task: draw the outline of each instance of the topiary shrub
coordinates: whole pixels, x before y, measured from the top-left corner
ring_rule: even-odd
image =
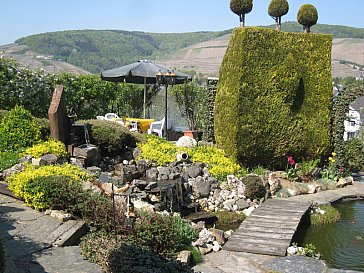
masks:
[[[46,154],[54,154],[58,156],[59,157],[67,157],[68,155],[66,148],[63,142],[59,141],[55,139],[50,139],[50,140],[37,144],[31,147],[26,149],[23,153],[23,155],[31,155],[36,158],[40,158],[42,156]]]
[[[221,66],[218,88],[215,103],[215,138],[217,146],[224,149],[227,155],[234,157],[245,166],[250,167],[261,165],[270,169],[283,169],[286,164],[286,156],[291,155],[296,158],[315,159],[329,154],[331,137],[332,84],[331,75],[331,53],[332,37],[328,35],[278,32],[270,29],[248,27],[241,29],[235,29],[231,38]]]
[[[297,14],[297,20],[303,27],[305,32],[310,32],[310,27],[316,24],[318,20],[318,13],[316,7],[311,4],[305,4],[301,6]]]
[[[4,116],[1,122],[0,127],[0,151],[17,151],[24,148],[32,146],[40,140],[40,127],[30,113],[21,106],[16,106]]]
[[[86,121],[80,121],[80,123],[84,123],[88,130],[90,138],[90,142],[95,145],[97,145],[100,149],[101,154],[106,155],[115,155],[123,153],[129,147],[136,147],[136,144],[140,138],[139,137],[140,133],[132,133],[125,127],[117,123],[112,121],[96,120],[88,120]],[[80,132],[79,138],[84,140],[84,132]]]
[[[248,176],[246,176],[242,178],[242,181],[245,186],[245,190],[244,194],[248,197],[252,199],[260,199],[264,197],[265,197],[266,191],[266,189],[261,178],[258,176],[246,175]]]
[[[3,248],[3,245],[1,239],[0,240],[0,273],[4,273],[5,269],[5,256]]]

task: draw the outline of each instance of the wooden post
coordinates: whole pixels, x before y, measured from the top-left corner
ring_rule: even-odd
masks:
[[[51,138],[53,138],[63,142],[66,146],[69,141],[69,121],[67,115],[66,105],[63,85],[57,85],[53,94],[52,100],[48,112],[49,121],[50,125],[50,134]]]

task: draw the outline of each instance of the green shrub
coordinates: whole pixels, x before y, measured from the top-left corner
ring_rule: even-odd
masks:
[[[85,121],[80,121],[80,123],[84,123],[88,129],[91,143],[98,146],[100,148],[101,154],[106,155],[116,155],[121,154],[129,147],[136,147],[136,144],[139,139],[139,133],[132,133],[125,127],[115,122],[110,121],[96,120],[89,120]],[[84,133],[82,130],[80,138],[84,140]]]
[[[364,145],[362,141],[356,138],[354,138],[345,142],[344,151],[344,161],[346,166],[345,167],[355,172],[360,171],[364,169]]]
[[[36,169],[33,165],[28,165],[22,172],[14,174],[8,178],[9,188],[17,196],[22,199],[30,206],[36,209],[45,209],[49,207],[48,197],[47,194],[52,191],[49,184],[48,184],[43,180],[39,177],[62,176],[66,176],[73,180],[78,181],[83,181],[89,179],[91,176],[81,169],[77,167],[67,164],[62,165],[48,166],[43,166]]]
[[[314,211],[312,212],[314,213],[310,214],[310,221],[312,225],[322,225],[329,224],[337,222],[340,218],[341,216],[339,211],[335,208],[330,205],[323,205],[319,207],[321,211],[322,210],[326,212],[324,214],[318,213]]]
[[[9,151],[5,151],[7,152],[0,152],[0,172],[11,167],[19,162],[19,154],[15,152]]]
[[[50,139],[50,140],[43,142],[42,142],[31,147],[26,149],[23,154],[24,155],[31,155],[36,158],[40,158],[42,156],[46,154],[54,154],[58,156],[59,157],[67,157],[68,155],[66,148],[63,142],[54,139]]]
[[[1,239],[0,240],[0,273],[4,273],[5,269],[5,256],[3,248],[3,245]]]
[[[7,113],[9,111],[5,110],[0,110],[0,124],[3,118]]]
[[[266,191],[266,189],[261,178],[258,176],[253,176],[249,175],[242,178],[242,181],[245,186],[245,195],[250,198],[253,199],[259,199],[263,197],[265,197]]]
[[[257,175],[265,175],[267,171],[267,169],[266,169],[262,166],[258,165],[258,166],[253,168],[251,171],[251,173],[253,173]]]
[[[217,217],[218,219],[216,223],[216,228],[221,229],[225,231],[232,229],[237,229],[241,223],[245,220],[246,216],[245,214],[241,213],[234,212],[228,211],[219,211],[214,213]]]
[[[123,225],[125,217],[124,215],[125,211],[125,208],[120,209],[115,211],[115,223],[114,220],[114,210],[112,200],[111,198],[98,193],[94,193],[87,191],[82,194],[76,206],[77,211],[81,216],[84,221],[89,225],[96,229],[100,230],[104,230],[110,232],[114,230],[114,225],[118,229]]]
[[[316,159],[328,154],[330,149],[330,111],[332,103],[331,50],[332,39],[330,35],[324,35],[280,32],[262,28],[246,27],[234,30],[221,66],[218,87],[215,104],[215,139],[218,147],[223,148],[229,156],[234,157],[245,166],[252,167],[259,165],[272,169],[283,169],[286,164],[286,155],[291,155],[296,158]]]
[[[30,113],[26,110],[20,106],[16,106],[16,107],[7,113],[2,120],[0,126],[0,151],[17,151],[24,148],[32,146],[40,140],[40,127]]]
[[[134,236],[135,242],[138,246],[147,248],[157,254],[169,257],[173,257],[177,252],[182,249],[184,245],[189,245],[193,240],[197,239],[197,232],[194,230],[188,224],[183,222],[177,218],[166,215],[144,212],[137,216],[135,224],[135,234]]]
[[[78,203],[80,201],[80,197],[82,193],[82,183],[79,179],[75,179],[68,176],[56,175],[49,176],[38,176],[33,179],[29,180],[27,184],[24,188],[24,196],[27,196],[27,204],[37,209],[58,209],[73,212],[75,207]]]
[[[50,135],[50,128],[49,119],[45,118],[35,118],[36,121],[40,127],[41,135],[41,139],[45,141],[45,140],[49,139]]]
[[[191,273],[194,272],[187,266],[183,265],[176,261],[169,260],[149,250],[142,249],[135,246],[124,244],[122,244],[117,247],[119,248],[112,249],[109,255],[108,263],[110,267],[110,272],[115,273],[127,273],[131,272],[136,273]]]

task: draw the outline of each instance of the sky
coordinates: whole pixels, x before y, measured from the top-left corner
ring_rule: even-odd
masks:
[[[58,0],[0,0],[0,45],[9,44],[22,37],[40,33],[67,30],[96,29],[112,29],[133,31],[178,33],[183,32],[208,31],[217,31],[229,29],[239,26],[238,16],[232,13],[229,8],[230,0],[183,0],[179,1],[163,0]],[[282,18],[282,21],[296,21],[296,15],[299,8],[302,4],[312,4],[317,8],[319,15],[318,23],[322,24],[341,25],[364,28],[364,0],[288,0],[290,7],[288,14]],[[266,13],[271,0],[253,0],[253,10],[246,17],[246,26],[252,26],[273,24],[274,20]]]

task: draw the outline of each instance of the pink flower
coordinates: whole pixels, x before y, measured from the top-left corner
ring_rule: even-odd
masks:
[[[287,160],[288,158],[288,163],[292,166],[294,166],[296,164],[292,156],[288,156]]]

